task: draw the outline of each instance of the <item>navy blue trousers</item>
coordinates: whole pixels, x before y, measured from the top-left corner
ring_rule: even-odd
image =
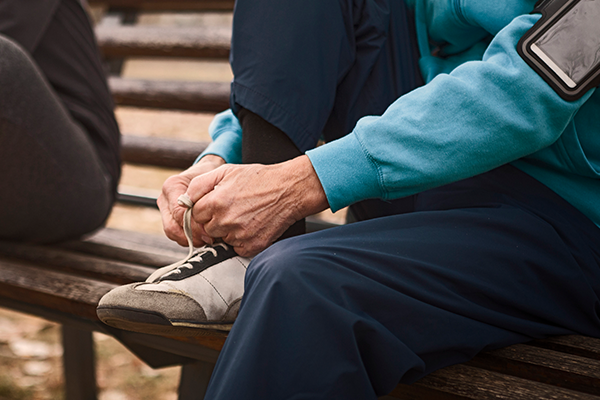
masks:
[[[369,400],[390,392],[398,382],[411,382],[441,367],[469,360],[480,351],[553,335],[576,333],[600,337],[600,231],[589,219],[539,182],[509,165],[479,176],[414,196],[415,211],[351,224],[280,241],[256,257],[248,268],[241,311],[218,360],[206,398],[212,400],[326,399]]]
[[[240,314],[223,348],[205,398],[212,400],[346,399],[369,400],[390,392],[398,382],[409,383],[441,367],[468,360],[480,351],[552,335],[577,333],[600,337],[600,231],[591,221],[542,184],[512,166],[504,166],[490,172],[378,207],[358,217],[364,221],[280,241],[255,258],[248,269]],[[371,0],[308,1],[238,0],[234,14],[232,103],[255,112],[287,133],[302,150],[312,147],[320,136],[330,140],[349,132],[360,115],[381,113],[395,98],[419,84],[411,22],[402,2]]]
[[[412,17],[407,11],[403,1],[397,0],[237,0],[234,11],[231,62],[234,78],[231,90],[231,105],[234,112],[241,106],[257,114],[289,135],[301,152],[314,148],[320,138],[330,142],[349,133],[360,118],[366,115],[381,115],[397,97],[423,84],[417,64],[418,56]]]

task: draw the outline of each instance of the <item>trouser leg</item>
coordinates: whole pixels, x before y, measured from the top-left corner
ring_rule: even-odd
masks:
[[[217,364],[207,396],[210,400],[231,399],[374,399],[389,392],[399,382],[409,383],[441,367],[468,360],[480,351],[551,335],[577,333],[600,336],[600,319],[596,312],[600,295],[599,240],[598,228],[571,208],[545,202],[546,194],[525,192],[523,199],[501,190],[507,179],[491,193],[487,186],[480,190],[472,181],[430,193],[417,201],[418,212],[366,221],[287,240],[273,246],[257,257],[249,267],[243,304]],[[530,196],[534,203],[523,203]]]
[[[381,115],[391,103],[403,94],[423,84],[417,66],[418,57],[413,20],[403,1],[373,0],[305,1],[239,0],[234,11],[231,63],[234,74],[231,101],[233,110],[241,117],[240,110],[250,111],[271,125],[271,129],[252,130],[243,124],[242,154],[252,154],[245,162],[269,163],[270,156],[276,152],[284,157],[274,162],[280,162],[292,157],[287,147],[276,144],[273,135],[288,135],[298,155],[315,146],[320,139],[331,141],[349,133],[363,115]],[[410,208],[410,200],[387,202],[373,200],[352,206],[352,218],[360,220],[393,214]],[[266,132],[280,131],[266,136]]]
[[[111,181],[98,157],[94,147],[81,126],[72,119],[28,54],[9,39],[0,36],[0,118],[0,179],[2,186],[0,193],[0,238],[37,241],[55,241],[80,235],[99,227],[108,214],[113,198]]]
[[[231,62],[234,77],[231,101],[234,112],[242,107],[257,114],[286,133],[302,153],[315,146],[321,136],[329,141],[349,133],[361,116],[380,114],[398,97],[418,86],[421,82],[417,68],[417,58],[412,21],[403,1],[373,0],[296,1],[266,0],[238,0],[234,13]]]
[[[289,160],[302,154],[301,153],[290,138],[285,133],[256,114],[243,108],[238,111],[238,116],[243,130],[242,151],[242,162],[246,164],[250,163],[273,164]],[[280,240],[305,233],[306,229],[305,219],[301,219],[288,228],[277,240]]]
[[[0,238],[48,242],[79,236],[100,226],[109,213],[119,175],[119,130],[114,116],[112,97],[108,89],[90,21],[79,0],[62,0],[48,5],[44,13],[35,12],[33,19],[27,19],[27,5],[12,1],[9,7],[15,12],[0,15],[1,26],[7,30],[0,33],[0,88],[0,179],[4,186],[0,194]],[[26,50],[22,51],[15,43],[22,45]]]

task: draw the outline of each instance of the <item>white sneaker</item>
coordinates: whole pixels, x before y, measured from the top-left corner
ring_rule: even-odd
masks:
[[[104,323],[121,329],[152,334],[193,336],[215,334],[215,330],[224,334],[229,331],[237,316],[244,289],[244,276],[251,259],[238,256],[229,245],[220,243],[213,246],[205,246],[194,252],[191,243],[191,233],[189,229],[190,207],[184,219],[186,227],[186,235],[190,244],[190,253],[184,260],[158,270],[149,277],[146,282],[130,284],[115,288],[102,297],[97,308],[97,315]]]

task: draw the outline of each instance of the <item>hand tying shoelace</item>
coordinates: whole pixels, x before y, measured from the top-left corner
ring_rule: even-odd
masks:
[[[189,250],[187,255],[181,260],[174,263],[158,269],[147,278],[145,282],[150,283],[154,282],[161,277],[172,271],[174,271],[183,266],[193,257],[200,256],[209,252],[213,254],[216,258],[217,254],[215,249],[209,246],[203,246],[195,252],[195,249],[193,243],[193,235],[191,227],[191,219],[193,204],[188,195],[184,194],[178,197],[177,201],[179,205],[187,207],[186,211],[184,212],[183,223],[184,221],[183,228],[188,245]],[[216,243],[215,246],[220,246],[227,250],[228,246],[223,243]]]
[[[146,333],[180,335],[204,335],[208,329],[213,334],[230,330],[238,312],[244,289],[244,276],[251,259],[238,256],[231,247],[223,243],[206,245],[194,251],[191,226],[193,204],[187,195],[183,195],[178,198],[179,205],[187,207],[183,217],[184,231],[190,251],[182,260],[158,269],[147,278],[145,282],[134,283],[115,288],[102,297],[97,308],[97,313],[100,319],[107,324],[118,328]]]

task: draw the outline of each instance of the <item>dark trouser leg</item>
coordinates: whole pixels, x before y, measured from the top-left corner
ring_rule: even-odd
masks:
[[[248,268],[243,305],[217,364],[207,396],[210,400],[245,399],[374,399],[389,392],[399,381],[409,383],[441,367],[468,360],[480,351],[546,336],[576,332],[596,336],[600,335],[600,317],[596,312],[600,294],[599,231],[592,223],[546,188],[515,170],[505,168],[420,195],[416,203],[418,212],[366,221],[291,239],[273,246],[257,257]]]
[[[0,15],[0,25],[7,28],[6,37],[0,32],[0,169],[0,180],[3,185],[0,195],[0,238],[46,242],[61,240],[78,236],[100,227],[110,211],[119,174],[119,131],[114,117],[112,97],[107,86],[92,28],[88,17],[79,0],[63,0],[36,19],[27,19],[26,5],[14,4],[16,15],[6,14]],[[14,42],[22,44],[28,50],[22,51]],[[13,18],[9,24],[2,20]]]
[[[234,74],[231,103],[242,123],[244,135],[243,152],[252,154],[245,162],[270,163],[265,160],[283,161],[314,147],[320,138],[330,141],[349,133],[363,115],[380,115],[398,97],[422,84],[417,65],[417,52],[412,18],[402,1],[374,0],[304,1],[238,0],[234,14],[231,63]],[[351,207],[355,218],[359,220],[398,213],[398,202],[387,203],[374,200]],[[251,111],[255,119],[262,119],[264,127],[255,131],[244,125],[242,109]],[[285,151],[290,145],[284,139],[282,144],[269,143],[276,135],[288,135],[300,153]],[[281,151],[282,157],[271,158],[272,154]],[[401,201],[404,210],[411,201]]]
[[[254,112],[287,134],[302,152],[314,147],[322,136],[328,141],[338,138],[350,132],[362,115],[381,115],[394,100],[422,83],[417,66],[417,53],[412,19],[402,1],[374,0],[293,1],[289,0],[237,0],[234,14],[231,63],[234,75],[231,103],[235,112],[242,107]]]
[[[7,239],[39,241],[54,241],[81,235],[100,226],[108,214],[112,201],[112,182],[103,167],[91,142],[80,125],[74,122],[29,56],[10,40],[0,36],[0,118],[0,181],[2,185],[0,192],[0,238]]]
[[[242,163],[247,164],[252,163],[273,164],[289,160],[302,154],[292,141],[285,133],[256,114],[242,108],[238,112],[238,116],[243,130],[242,153]],[[305,218],[296,222],[291,226],[280,236],[278,240],[306,233]]]

